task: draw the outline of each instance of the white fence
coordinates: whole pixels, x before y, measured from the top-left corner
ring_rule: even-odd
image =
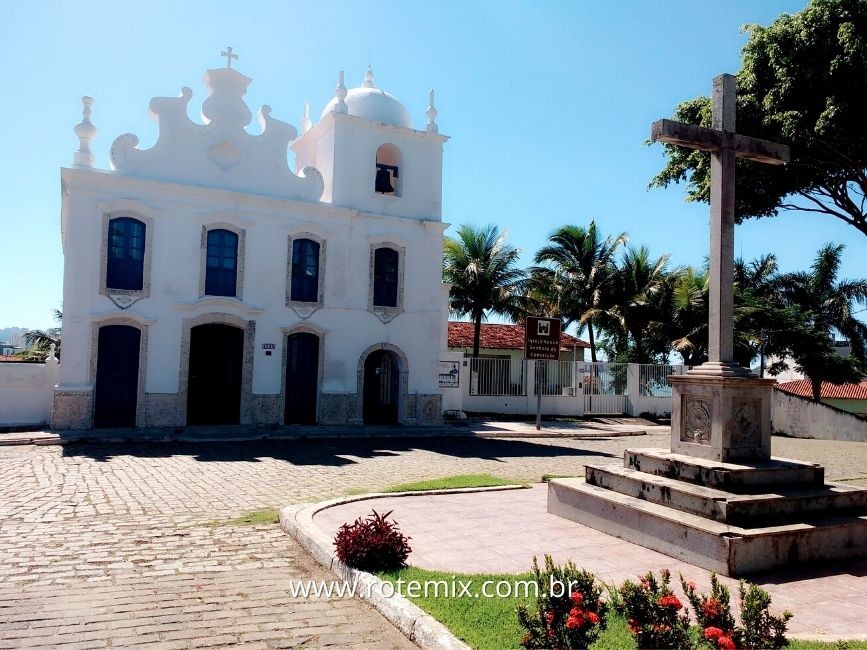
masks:
[[[542,411],[548,415],[581,415],[588,414],[609,415],[650,413],[662,415],[671,413],[671,387],[667,376],[686,371],[684,366],[656,364],[594,363],[579,361],[525,361],[518,358],[462,358],[460,378],[461,408],[463,411],[529,415],[535,413],[537,390],[542,396]]]
[[[44,425],[50,421],[53,396],[53,387],[57,381],[58,363],[56,359],[50,359],[44,363],[28,363],[6,362],[0,363],[0,426]]]

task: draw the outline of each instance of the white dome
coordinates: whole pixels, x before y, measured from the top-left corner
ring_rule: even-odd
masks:
[[[407,110],[396,97],[372,85],[372,74],[370,73],[370,78],[365,80],[365,86],[348,90],[345,100],[349,115],[360,117],[368,120],[406,128],[412,128],[410,116]],[[320,120],[333,110],[338,100],[334,96],[321,113]]]

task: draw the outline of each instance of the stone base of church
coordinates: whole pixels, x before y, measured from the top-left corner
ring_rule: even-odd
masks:
[[[671,451],[695,457],[726,462],[767,460],[770,456],[772,387],[776,380],[753,377],[718,376],[699,374],[669,376],[672,387]]]
[[[92,389],[80,390],[73,390],[55,389],[53,399],[51,422],[51,427],[57,429],[91,429],[93,424],[93,393]]]
[[[145,414],[144,427],[177,427],[186,425],[186,404],[182,394],[176,393],[147,393],[145,397]]]
[[[137,427],[182,427],[186,425],[186,395],[182,393],[145,393],[137,409]],[[54,394],[51,427],[57,429],[93,429],[93,389],[69,390],[56,389]],[[319,423],[323,425],[348,426],[363,425],[363,420],[357,416],[358,396],[353,393],[320,393]],[[408,426],[434,426],[442,424],[442,396],[438,394],[411,394],[406,396],[399,423]],[[282,399],[280,395],[253,394],[250,401],[249,414],[242,409],[241,425],[267,426],[283,424]]]
[[[278,425],[283,423],[284,419],[284,415],[282,407],[282,401],[280,395],[268,394],[254,394],[252,397],[252,424],[257,425]]]
[[[548,490],[548,512],[727,576],[738,576],[794,563],[867,557],[867,488],[824,482],[824,469],[818,464],[775,458],[747,465],[699,459],[661,449],[626,450],[623,467],[604,465],[586,465],[585,478],[551,480]]]

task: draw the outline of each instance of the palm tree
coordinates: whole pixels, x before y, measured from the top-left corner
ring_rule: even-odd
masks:
[[[508,245],[506,232],[500,232],[497,226],[491,224],[483,228],[477,228],[469,224],[464,224],[458,228],[455,238],[446,237],[444,243],[443,280],[450,285],[450,310],[460,316],[469,314],[474,326],[473,356],[478,357],[482,322],[491,312],[517,318],[526,313],[526,299],[524,295],[526,284],[526,273],[517,266],[519,250]]]
[[[598,319],[609,335],[617,357],[640,363],[652,362],[654,356],[664,352],[663,345],[662,325],[671,315],[664,313],[665,293],[670,284],[667,267],[669,258],[667,254],[653,260],[647,248],[643,246],[639,248],[628,247],[611,275],[599,305],[584,313],[582,320]],[[672,273],[680,273],[679,268]]]
[[[31,330],[23,334],[26,345],[34,351],[47,351],[52,343],[55,345],[55,352],[59,357],[61,341],[61,327],[57,327],[44,330]],[[61,324],[63,316],[61,310],[55,309],[53,312],[54,320]]]
[[[705,268],[698,270],[692,267],[688,267],[673,280],[671,295],[672,317],[669,329],[672,347],[681,355],[685,365],[696,366],[707,360],[708,350],[708,303],[709,283],[708,270]]]
[[[585,228],[575,225],[566,225],[554,231],[549,237],[549,243],[538,251],[535,257],[536,264],[546,264],[531,269],[538,285],[559,288],[559,310],[565,326],[574,323],[587,326],[592,361],[596,363],[596,346],[593,326],[594,316],[583,319],[585,314],[602,304],[604,291],[614,267],[614,255],[627,238],[625,233],[602,240],[594,220]]]
[[[867,326],[855,317],[855,305],[867,303],[867,279],[837,280],[844,245],[827,244],[819,250],[810,271],[785,274],[780,279],[783,297],[789,307],[796,310],[799,317],[798,327],[780,334],[788,341],[789,351],[798,366],[811,380],[814,400],[819,401],[822,381],[841,383],[859,380],[867,363]],[[846,360],[835,351],[831,342],[835,329],[849,339],[852,357]]]

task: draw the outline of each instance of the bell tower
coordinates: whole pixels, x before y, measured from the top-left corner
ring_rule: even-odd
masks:
[[[296,157],[297,170],[311,165],[322,173],[325,187],[321,200],[337,206],[369,212],[425,220],[441,220],[443,145],[449,138],[440,134],[436,122],[437,111],[434,105],[434,91],[430,91],[426,113],[427,123],[424,130],[414,130],[409,113],[397,98],[375,86],[372,70],[368,67],[361,86],[346,90],[343,71],[339,73],[334,96],[322,112],[317,123],[312,125],[307,107],[301,121],[302,135],[291,145]]]

